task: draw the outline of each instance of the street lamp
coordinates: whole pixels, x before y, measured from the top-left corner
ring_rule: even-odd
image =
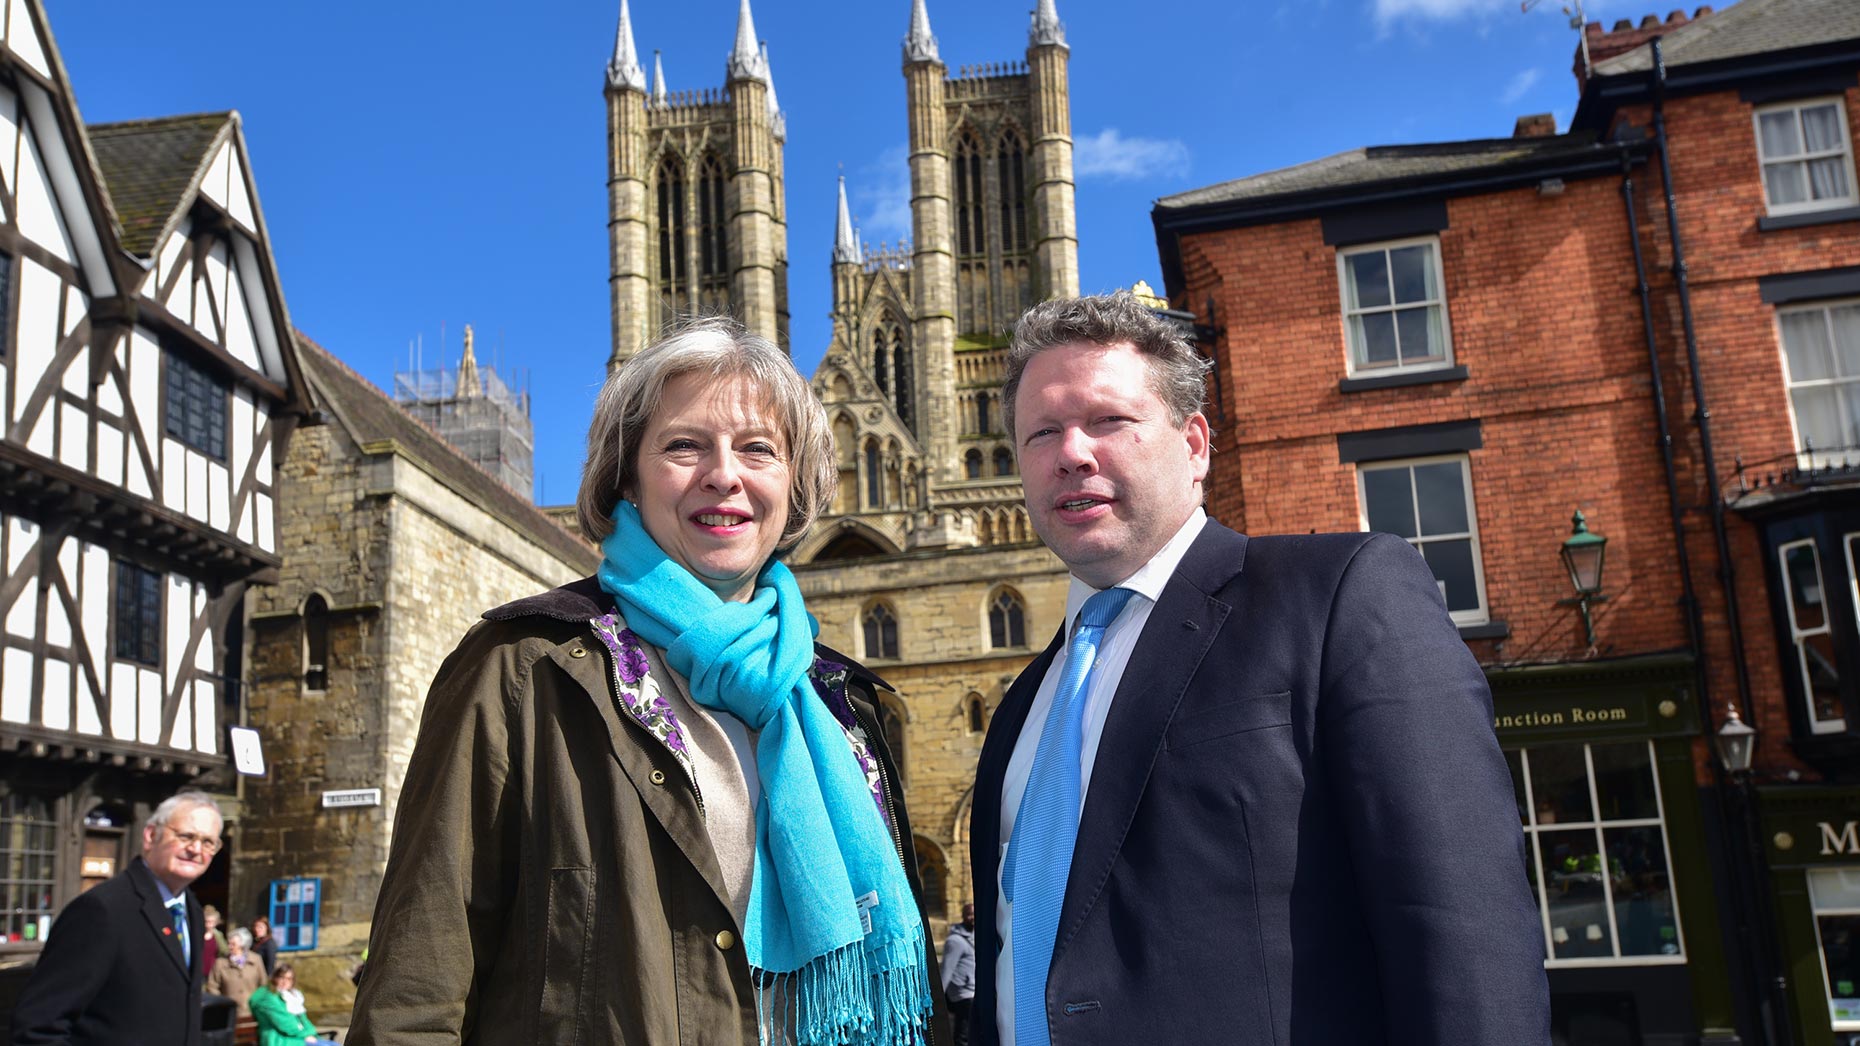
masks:
[[[1583,513],[1579,509],[1573,514],[1571,535],[1563,542],[1561,552],[1563,561],[1577,594],[1574,599],[1561,601],[1564,606],[1573,603],[1579,606],[1589,647],[1595,647],[1596,640],[1590,604],[1607,598],[1601,591],[1607,538],[1589,531]]]
[[[1750,770],[1753,760],[1756,731],[1742,721],[1734,706],[1727,710],[1727,718],[1716,734],[1715,743],[1720,759],[1726,770],[1735,776],[1745,774]]]

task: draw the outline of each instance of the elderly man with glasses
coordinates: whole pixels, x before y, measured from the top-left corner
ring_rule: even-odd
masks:
[[[159,804],[143,829],[143,852],[122,873],[73,899],[56,918],[32,976],[19,999],[12,1016],[11,1042],[16,1046],[103,1046],[199,1046],[204,926],[201,907],[187,889],[206,870],[221,847],[222,816],[216,803],[203,792],[183,791]]]

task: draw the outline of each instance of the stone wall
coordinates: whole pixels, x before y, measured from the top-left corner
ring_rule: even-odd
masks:
[[[269,775],[243,781],[242,814],[233,851],[230,922],[243,926],[263,910],[270,880],[315,875],[323,880],[318,948],[284,954],[298,969],[313,1015],[345,1016],[354,996],[346,974],[361,957],[387,855],[398,793],[415,739],[427,688],[443,658],[484,610],[582,576],[594,561],[566,564],[527,538],[520,528],[459,495],[392,440],[359,446],[339,421],[299,430],[281,470],[280,547],[285,560],[279,585],[259,592],[251,627],[253,684],[248,701],[249,724],[261,730]],[[327,681],[323,690],[308,690],[304,676],[305,600],[315,592],[329,603]],[[383,805],[341,811],[321,808],[324,790],[382,788]]]

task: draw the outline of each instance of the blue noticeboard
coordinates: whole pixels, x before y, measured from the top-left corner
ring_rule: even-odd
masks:
[[[321,880],[318,876],[272,880],[270,888],[269,919],[280,951],[300,951],[316,948],[320,916]]]

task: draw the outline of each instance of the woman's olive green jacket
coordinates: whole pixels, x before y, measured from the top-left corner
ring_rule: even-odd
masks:
[[[683,739],[644,678],[666,672],[656,653],[627,631],[594,578],[489,611],[443,664],[433,683],[399,799],[392,845],[372,924],[369,969],[357,997],[350,1046],[605,1044],[738,1046],[756,1042],[755,999],[741,937],[703,821],[702,802],[680,753]],[[923,908],[911,831],[870,699],[882,680],[823,647],[815,664],[816,692],[877,759],[867,770],[883,793],[900,859]],[[932,1040],[949,1043],[944,1003],[938,996]],[[939,983],[925,926],[931,985]]]

